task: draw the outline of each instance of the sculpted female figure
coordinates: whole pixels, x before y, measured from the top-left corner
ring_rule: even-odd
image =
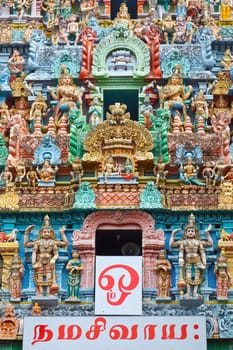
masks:
[[[83,269],[82,262],[78,251],[74,249],[73,251],[72,249],[72,259],[68,261],[66,268],[69,272],[68,273],[68,298],[71,299],[79,300],[79,292],[81,277],[81,272]]]
[[[56,89],[56,94],[49,85],[47,88],[53,99],[58,101],[56,113],[55,118],[55,122],[58,126],[61,116],[67,116],[70,109],[80,109],[82,112],[82,97],[84,92],[84,88],[80,88],[76,86],[73,82],[73,78],[68,72],[66,66],[61,66],[61,70],[62,72],[59,79],[59,83]]]
[[[58,291],[58,286],[56,282],[56,278],[55,265],[57,260],[59,256],[59,252],[58,248],[61,247],[66,248],[68,245],[68,241],[65,235],[65,226],[60,228],[60,232],[62,240],[56,240],[54,231],[50,225],[50,220],[47,214],[44,218],[44,223],[42,227],[38,233],[38,239],[34,241],[29,241],[29,235],[35,225],[28,226],[25,232],[24,241],[24,246],[27,247],[32,248],[32,266],[34,269],[34,280],[36,287],[36,296],[43,296],[56,295]]]

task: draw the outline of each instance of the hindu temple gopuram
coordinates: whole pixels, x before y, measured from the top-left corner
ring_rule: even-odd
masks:
[[[230,0],[0,0],[0,350],[143,350],[233,350],[233,4]]]

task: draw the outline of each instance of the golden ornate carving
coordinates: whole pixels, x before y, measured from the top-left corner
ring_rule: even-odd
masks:
[[[19,210],[19,204],[18,206],[19,200],[19,196],[15,193],[13,189],[11,189],[11,190],[1,195],[0,196],[0,211],[4,210],[8,210],[13,211]]]
[[[98,127],[91,132],[84,142],[84,149],[89,153],[85,153],[83,159],[85,161],[104,161],[107,157],[115,155],[124,156],[132,159],[139,160],[153,159],[153,155],[149,151],[153,149],[153,140],[149,131],[142,125],[135,121],[130,120],[130,113],[125,113],[127,106],[119,103],[114,103],[116,104],[109,107],[111,113],[106,113],[107,120],[97,126]]]
[[[13,242],[7,243],[0,243],[0,255],[3,261],[2,269],[1,274],[1,281],[2,289],[8,289],[8,288],[9,283],[7,275],[8,276],[12,260],[15,255],[17,255],[18,250],[19,246],[18,242]]]
[[[233,185],[231,181],[224,180],[220,186],[220,187],[222,191],[219,196],[219,209],[233,209]]]

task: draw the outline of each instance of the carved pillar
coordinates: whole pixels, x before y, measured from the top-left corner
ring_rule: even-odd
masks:
[[[0,243],[0,254],[2,258],[3,262],[3,270],[1,279],[2,287],[3,290],[8,289],[8,275],[11,264],[11,263],[13,256],[18,254],[18,251],[19,247],[18,242],[14,242],[10,243]]]
[[[146,288],[155,288],[156,286],[156,278],[157,278],[155,273],[154,266],[155,261],[158,256],[159,252],[160,249],[164,248],[164,240],[161,239],[160,241],[156,240],[156,239],[144,237],[143,242],[143,287]],[[162,239],[163,235],[163,230],[157,230],[155,231],[157,238],[160,234]]]
[[[103,0],[104,5],[105,9],[105,13],[103,14],[107,15],[110,15],[111,9],[111,1],[109,0]]]
[[[138,15],[144,14],[143,13],[143,8],[145,1],[146,0],[138,0],[137,2],[138,6],[137,4],[137,9]]]

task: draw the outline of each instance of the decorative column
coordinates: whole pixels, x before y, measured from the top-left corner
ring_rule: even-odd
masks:
[[[1,279],[1,283],[2,285],[1,287],[3,290],[8,289],[8,275],[11,264],[12,258],[16,255],[18,254],[19,245],[18,242],[12,242],[10,243],[0,243],[0,254],[2,258],[3,262],[3,271]]]
[[[146,0],[138,0],[137,3],[138,4],[137,9],[138,15],[144,14],[143,13],[143,8],[145,1]]]
[[[105,9],[105,15],[109,15],[110,17],[111,7],[111,1],[109,0],[103,0],[104,5]]]

